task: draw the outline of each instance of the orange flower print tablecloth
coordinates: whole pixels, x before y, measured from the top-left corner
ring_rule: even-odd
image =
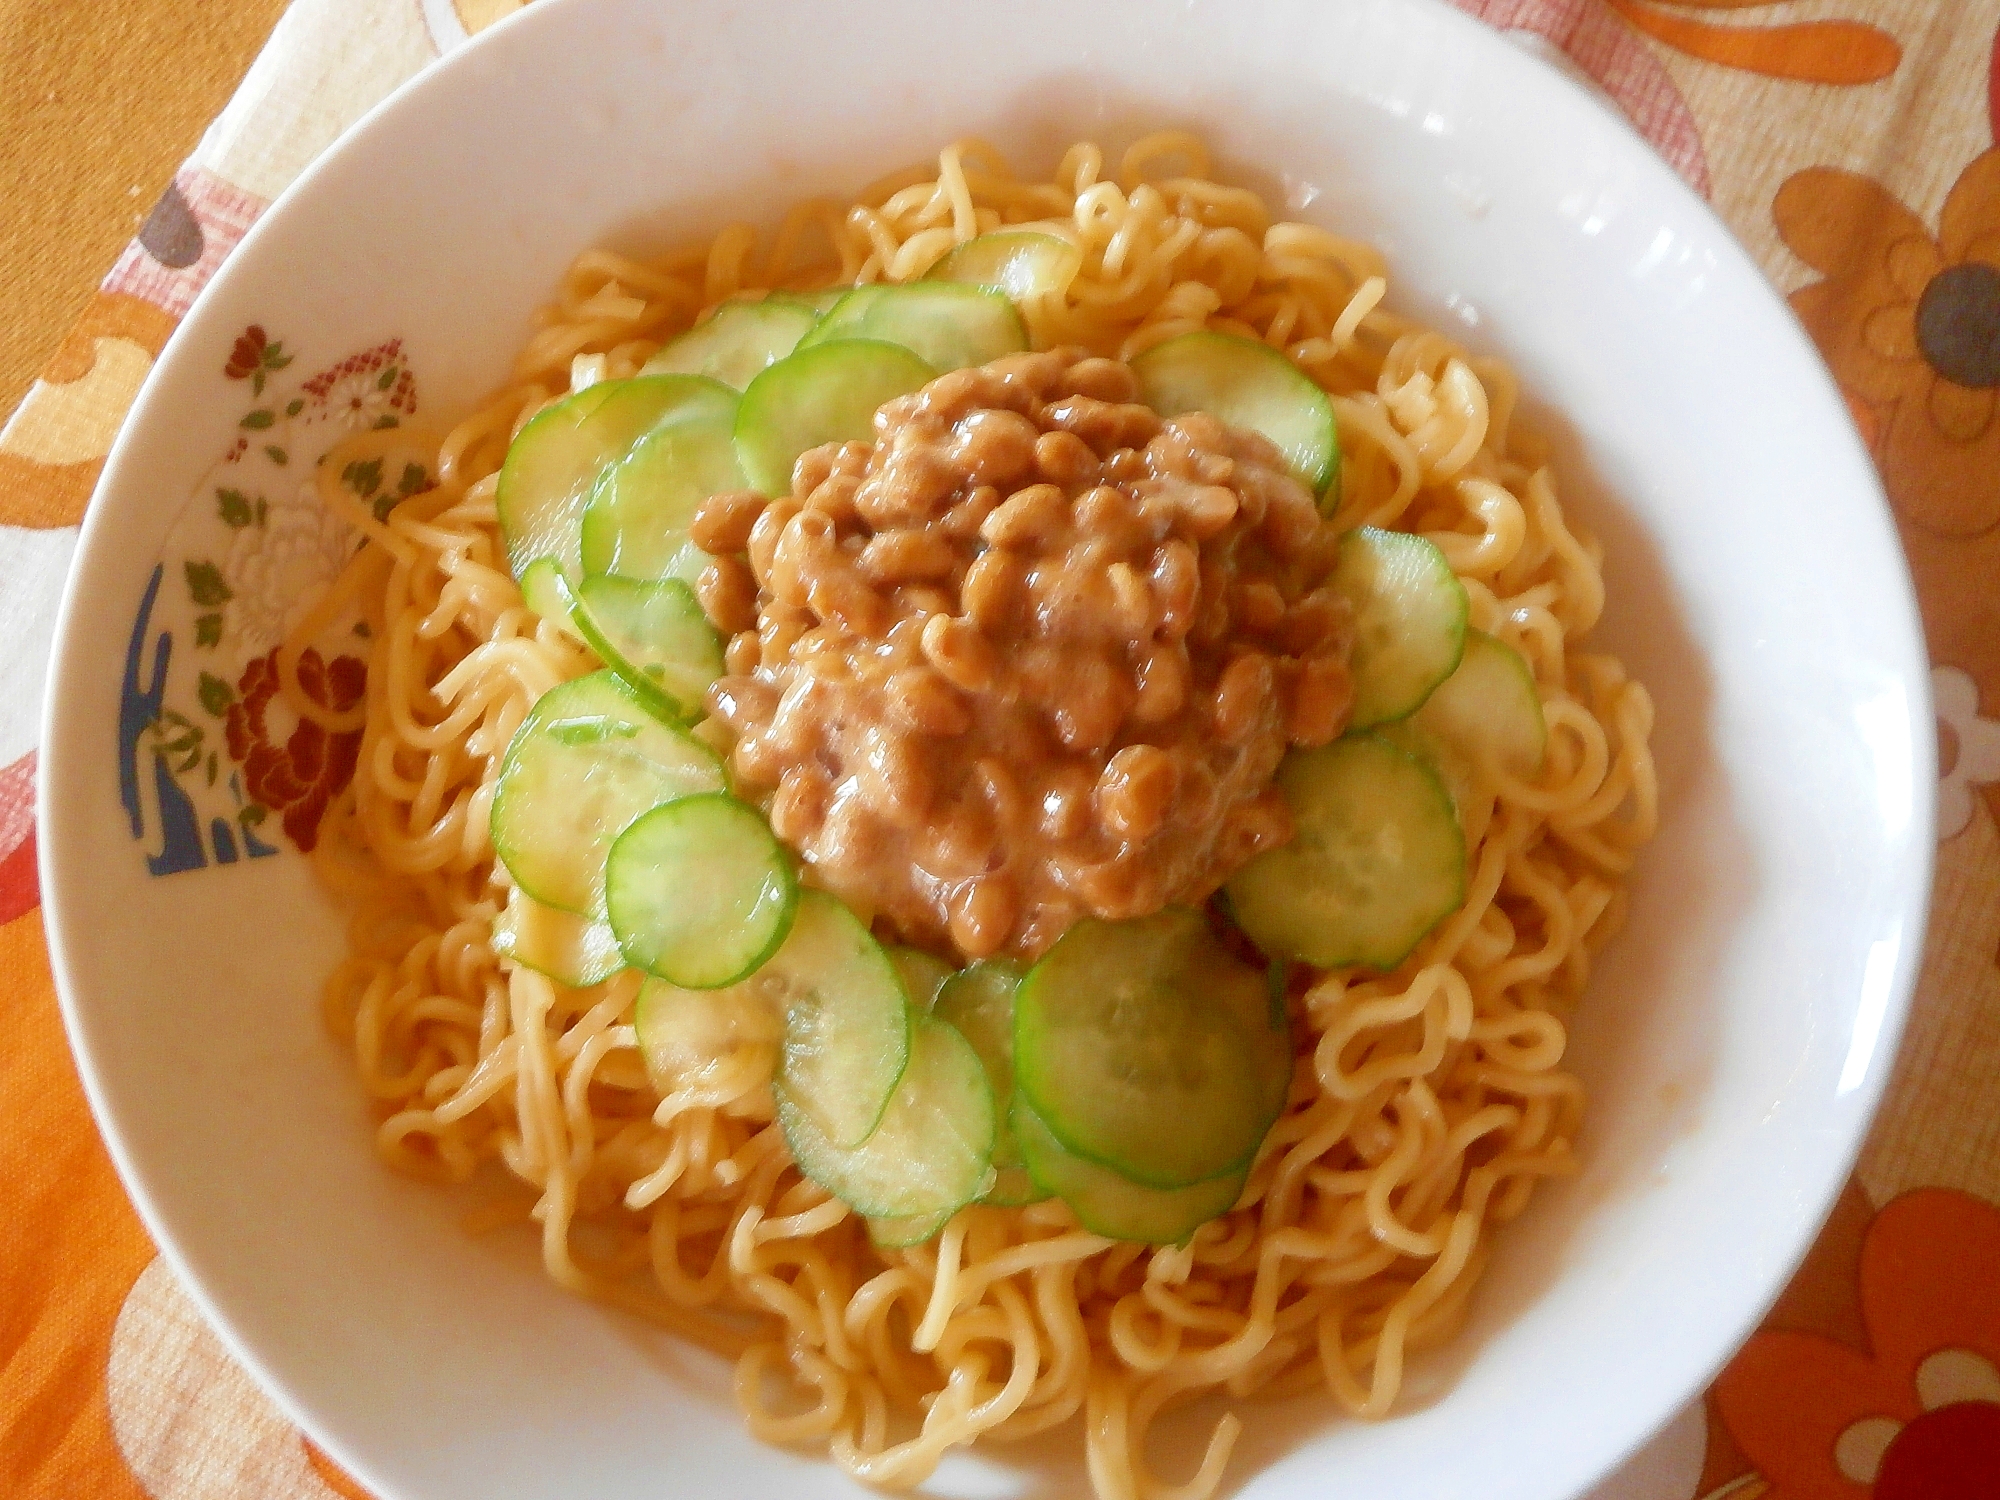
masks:
[[[1593,88],[1726,216],[1822,349],[1880,466],[1918,589],[1931,648],[1941,751],[1937,893],[1918,998],[1886,1105],[1836,1210],[1798,1276],[1714,1388],[1591,1500],[2000,1500],[2000,145],[2000,0],[1451,0]],[[296,0],[259,60],[0,434],[0,1029],[0,1214],[15,1229],[0,1239],[0,1494],[32,1500],[325,1500],[362,1494],[267,1402],[204,1325],[128,1206],[90,1122],[60,1028],[41,932],[32,806],[38,709],[59,585],[98,472],[131,399],[193,297],[268,204],[341,129],[415,70],[515,8],[520,0]],[[180,725],[160,724],[151,754],[214,756],[244,777],[267,837],[313,825],[353,748],[266,716],[268,661],[254,654]],[[222,371],[254,397],[297,378],[281,339],[250,329]],[[339,661],[304,667],[330,707],[350,702],[359,685]]]

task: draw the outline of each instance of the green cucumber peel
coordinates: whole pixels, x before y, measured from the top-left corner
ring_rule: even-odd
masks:
[[[760,969],[788,937],[797,907],[798,886],[791,862],[758,810],[723,792],[711,792],[675,799],[640,816],[611,844],[605,875],[608,921],[628,964],[686,989],[714,989],[736,984]]]
[[[1201,410],[1230,426],[1261,434],[1279,450],[1292,474],[1317,497],[1324,497],[1339,469],[1339,448],[1335,418],[1329,396],[1283,352],[1253,339],[1203,329],[1171,337],[1130,361],[1139,386],[1139,399],[1165,417]]]
[[[1291,752],[1275,778],[1292,812],[1295,830],[1290,842],[1258,856],[1232,876],[1227,886],[1232,911],[1242,931],[1264,952],[1328,969],[1363,967],[1387,972],[1399,966],[1421,939],[1465,900],[1466,846],[1455,808],[1435,770],[1422,759],[1376,735],[1363,732],[1314,749]]]

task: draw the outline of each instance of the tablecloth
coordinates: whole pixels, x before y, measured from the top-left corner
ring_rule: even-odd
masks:
[[[1918,590],[1933,663],[1941,775],[1935,903],[1915,1011],[1882,1114],[1812,1254],[1762,1326],[1713,1386],[1593,1500],[1996,1500],[2000,1484],[2000,409],[2000,0],[1452,0],[1598,89],[1729,222],[1797,312],[1827,360],[1880,467]],[[367,107],[520,0],[294,0],[239,89],[166,189],[0,434],[0,1125],[0,1494],[130,1500],[324,1500],[363,1493],[280,1415],[230,1359],[145,1237],[92,1126],[63,1037],[43,943],[32,822],[37,726],[56,599],[92,487],[131,398],[195,293],[280,190]],[[174,57],[145,63],[172,89]]]

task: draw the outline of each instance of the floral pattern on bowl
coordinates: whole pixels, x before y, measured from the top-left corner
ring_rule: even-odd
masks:
[[[278,690],[276,648],[321,597],[360,544],[356,528],[323,504],[317,491],[320,467],[342,442],[358,433],[399,428],[418,412],[417,382],[397,338],[343,357],[306,379],[290,379],[298,353],[253,324],[236,339],[220,375],[243,386],[237,436],[184,502],[138,605],[124,663],[117,743],[121,800],[150,872],[157,876],[279,854],[286,843],[309,853],[326,807],[351,780],[360,744],[359,731],[333,732],[293,711]],[[362,701],[367,622],[351,611],[333,621],[298,661],[299,686],[313,702],[337,715]],[[414,443],[409,454],[347,462],[338,481],[377,514],[433,483],[429,468]]]

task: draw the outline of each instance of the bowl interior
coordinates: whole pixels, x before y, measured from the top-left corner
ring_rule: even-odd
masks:
[[[142,652],[132,613],[241,415],[215,377],[248,324],[280,332],[307,367],[397,338],[428,412],[454,415],[498,380],[562,267],[585,246],[656,247],[866,180],[967,133],[1000,143],[1023,169],[1046,170],[1073,138],[1121,142],[1165,123],[1200,129],[1229,173],[1313,221],[1375,240],[1391,258],[1399,304],[1514,362],[1538,418],[1557,433],[1566,502],[1605,540],[1610,607],[1599,635],[1655,692],[1664,825],[1633,880],[1631,924],[1604,957],[1574,1028],[1574,1061],[1593,1094],[1584,1171],[1503,1232],[1462,1340],[1414,1369],[1406,1416],[1363,1427],[1316,1400],[1257,1410],[1229,1473],[1245,1495],[1318,1494],[1331,1473],[1381,1500],[1553,1500],[1585,1488],[1698,1389],[1780,1286],[1842,1178],[1887,1071],[1922,936],[1933,782],[1926,677],[1906,576],[1866,459],[1810,346],[1727,233],[1626,128],[1554,72],[1432,0],[1244,0],[1231,6],[1020,0],[998,14],[903,0],[804,9],[774,0],[545,0],[418,81],[333,151],[253,232],[175,337],[113,459],[87,526],[61,626],[43,768],[47,913],[74,1042],[111,1146],[153,1230],[251,1366],[332,1453],[381,1494],[406,1500],[681,1493],[857,1494],[830,1464],[753,1443],[735,1417],[722,1364],[546,1283],[528,1235],[466,1236],[453,1198],[380,1170],[346,1059],[319,1028],[316,992],[339,947],[339,920],[295,855],[151,877],[148,790],[119,785],[121,689]],[[961,1496],[1083,1492],[1072,1429],[1054,1440],[951,1459],[932,1488]],[[1154,1455],[1174,1475],[1207,1431],[1190,1421]]]

